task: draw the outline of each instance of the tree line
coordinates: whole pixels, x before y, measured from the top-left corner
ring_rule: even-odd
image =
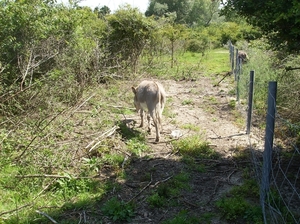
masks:
[[[253,8],[255,1],[249,1],[246,11],[238,0],[232,0],[222,4],[220,0],[196,0],[192,1],[180,0],[150,0],[145,14],[127,4],[113,13],[107,6],[92,8],[79,6],[79,1],[69,1],[68,5],[59,4],[56,0],[0,0],[0,104],[3,109],[18,97],[18,93],[26,91],[31,88],[39,88],[44,85],[57,86],[64,90],[57,93],[59,99],[65,102],[75,100],[86,86],[96,82],[104,82],[112,78],[126,78],[126,74],[141,72],[144,66],[151,67],[154,59],[163,55],[168,55],[170,59],[170,67],[174,66],[174,56],[178,51],[183,52],[187,51],[204,53],[209,49],[224,46],[229,39],[234,43],[240,40],[249,41],[260,38],[264,35],[268,27],[264,22],[272,17],[262,16],[258,22],[253,19],[256,15],[249,12]],[[299,37],[292,30],[287,38],[275,30],[281,27],[274,25],[272,35],[268,36],[271,41],[281,39],[281,48],[285,43],[286,49],[297,50],[297,43],[293,40]],[[68,89],[76,89],[76,91],[70,91],[73,97],[65,98],[64,93]],[[289,24],[291,23],[290,18],[294,18],[291,12],[286,17]],[[296,8],[297,4],[294,0],[287,6]],[[25,99],[23,94],[18,101],[18,104]],[[285,18],[281,17],[278,23],[282,24]],[[294,8],[284,9],[290,11]],[[281,6],[277,5],[276,10]]]

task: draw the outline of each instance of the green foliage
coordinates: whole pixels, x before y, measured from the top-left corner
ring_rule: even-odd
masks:
[[[175,17],[174,21],[177,23],[185,23],[186,18],[191,9],[192,5],[191,2],[183,0],[176,0],[172,1],[164,0],[151,0],[148,8],[145,14],[146,16],[150,16],[154,15],[157,16],[172,15],[172,13]]]
[[[80,193],[88,192],[88,191],[92,192],[96,188],[97,184],[98,183],[90,179],[78,179],[74,178],[70,175],[66,174],[66,178],[59,178],[53,186],[52,189],[55,194],[62,195],[65,200],[68,200],[74,196],[79,194]]]
[[[230,221],[244,220],[246,222],[263,223],[262,218],[261,209],[260,207],[251,205],[248,201],[241,197],[234,197],[232,198],[224,198],[218,201],[217,205],[221,211],[224,215],[224,218]]]
[[[131,203],[126,203],[122,201],[120,201],[115,197],[113,197],[104,204],[102,210],[103,214],[111,218],[114,222],[119,221],[130,221],[134,216],[134,205]]]
[[[160,196],[157,192],[153,194],[147,198],[147,202],[148,202],[151,208],[159,208],[164,206],[166,202],[166,198],[162,196]]]
[[[230,196],[222,198],[216,202],[217,207],[220,209],[225,219],[229,221],[236,221],[250,223],[263,223],[262,214],[260,206],[258,206],[259,196],[259,187],[254,180],[247,180],[243,185],[234,187],[230,192]]]
[[[209,146],[208,142],[203,141],[199,135],[195,135],[188,137],[184,138],[177,141],[172,142],[173,148],[174,146],[174,151],[180,150],[179,151],[180,153],[185,156],[189,156],[204,159],[214,159],[219,157],[217,153],[212,149]]]
[[[300,70],[298,69],[294,70],[290,68],[297,68],[299,64],[300,60],[299,55],[291,55],[286,58],[285,64],[280,63],[279,67],[280,66],[284,66],[286,69],[286,71],[282,71],[282,73],[278,75],[278,82],[277,105],[279,105],[278,110],[280,114],[294,124],[292,129],[297,129],[293,132],[299,133],[300,109],[299,99],[300,97],[300,92],[296,90],[300,84]],[[298,125],[298,131],[297,127]]]
[[[188,24],[189,26],[193,26],[197,25],[200,26],[208,25],[218,17],[220,3],[219,1],[201,0],[190,1],[180,0],[175,0],[171,1],[165,0],[151,0],[148,7],[147,11],[145,13],[146,16],[167,17],[174,17],[174,23]]]
[[[198,53],[202,52],[202,42],[196,39],[192,39],[191,41],[190,39],[188,45],[187,50],[191,52],[198,52]]]
[[[169,220],[162,222],[162,224],[184,224],[189,223],[194,224],[201,223],[205,223],[207,222],[202,222],[203,221],[202,219],[200,223],[200,219],[196,217],[192,216],[187,213],[188,212],[184,210],[182,211],[181,211],[173,218]]]
[[[247,21],[251,24],[260,28],[272,43],[273,47],[279,49],[283,47],[290,52],[296,51],[297,53],[300,49],[300,45],[298,41],[300,34],[300,30],[298,24],[300,20],[298,11],[300,7],[300,3],[296,1],[277,0],[275,4],[272,0],[261,1],[255,0],[248,1],[238,0],[229,0],[225,2],[225,6],[222,11],[224,12],[222,13],[230,17],[234,11],[235,12],[242,17],[246,17]]]
[[[194,102],[190,99],[187,99],[183,101],[182,104],[183,105],[192,105],[193,103]]]
[[[180,195],[181,191],[183,190],[187,190],[191,187],[188,184],[189,179],[190,181],[190,176],[188,173],[184,172],[181,173],[176,175],[177,176],[172,177],[172,179],[167,182],[160,184],[158,188],[157,189],[158,196],[166,199]]]
[[[141,153],[146,151],[149,150],[149,146],[146,146],[148,145],[144,142],[142,142],[137,138],[133,138],[129,140],[126,143],[128,150],[132,153],[136,155],[141,155]]]
[[[254,89],[255,87],[254,102],[254,108],[258,114],[264,114],[266,110],[267,94],[269,81],[275,81],[279,79],[277,78],[279,70],[273,66],[274,59],[274,55],[272,51],[267,51],[265,45],[261,45],[261,41],[252,41],[251,44],[254,47],[247,51],[250,59],[247,63],[243,65],[242,72],[240,76],[240,82],[239,89],[240,87],[241,98],[247,99],[248,95],[248,89],[249,77],[250,69],[255,71],[255,82]]]
[[[128,7],[117,10],[114,14],[107,17],[108,23],[111,28],[109,33],[108,31],[108,47],[110,51],[110,56],[112,60],[113,65],[118,65],[118,63],[123,64],[125,68],[129,64],[134,72],[136,72],[138,61],[141,54],[147,42],[147,41],[151,39],[154,28],[153,23],[151,19],[146,19],[136,8],[132,8]]]

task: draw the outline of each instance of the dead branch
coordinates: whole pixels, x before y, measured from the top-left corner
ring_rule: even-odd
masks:
[[[160,184],[165,182],[172,178],[174,176],[172,175],[163,180],[159,181],[158,181],[152,186],[151,187],[153,188]]]
[[[225,74],[221,80],[216,84],[213,86],[215,87],[219,85],[227,76],[232,74],[232,72],[229,72],[225,73]]]
[[[227,180],[229,184],[231,182],[230,179],[234,172],[236,172],[236,169],[235,169],[228,175]]]
[[[47,174],[32,174],[28,175],[17,175],[14,177],[19,178],[53,178],[66,179],[70,179],[70,176],[55,175]],[[97,177],[93,176],[91,177],[71,177],[74,179],[93,179]]]
[[[149,183],[142,189],[134,196],[126,203],[129,203],[134,199],[137,197],[146,189],[152,184],[152,172],[151,175],[151,179]]]
[[[37,135],[33,137],[29,143],[25,148],[20,155],[15,158],[15,161],[18,161],[25,153],[37,137],[40,137]],[[52,123],[59,115],[63,113],[63,111],[60,112],[51,119],[40,131],[42,131]]]
[[[284,68],[286,69],[284,70],[289,71],[296,70],[300,69],[300,67],[294,67],[294,68],[290,66]]]
[[[51,217],[47,214],[41,211],[37,210],[36,211],[37,213],[46,217],[47,218],[53,223],[57,224],[59,222],[57,222]]]
[[[18,211],[26,207],[33,206],[33,204],[32,203],[28,203],[28,204],[21,206],[15,209],[3,212],[0,213],[0,216],[11,213]]]
[[[94,140],[88,144],[85,148],[86,149],[87,149],[91,146],[93,146],[89,149],[89,153],[90,152],[101,143],[101,142],[104,137],[106,138],[110,136],[116,131],[117,127],[118,126],[115,126],[113,127],[107,131],[103,133]]]
[[[95,93],[90,96],[85,100],[74,110],[73,109],[72,115],[74,113],[80,108],[88,101],[93,97],[95,96]]]

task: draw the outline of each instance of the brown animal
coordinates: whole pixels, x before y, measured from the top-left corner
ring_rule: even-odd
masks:
[[[148,128],[148,132],[152,133],[151,132],[151,117],[155,127],[156,133],[156,137],[155,141],[159,143],[160,135],[160,128],[162,128],[162,122],[161,124],[162,116],[162,112],[163,112],[166,100],[166,94],[163,86],[159,83],[155,81],[150,81],[144,80],[136,87],[131,87],[134,94],[134,104],[137,111],[140,111],[141,121],[140,127],[143,127],[144,121],[144,111],[147,112]]]
[[[241,61],[242,63],[246,63],[249,59],[249,58],[246,52],[241,50],[239,51],[238,52],[238,57]]]

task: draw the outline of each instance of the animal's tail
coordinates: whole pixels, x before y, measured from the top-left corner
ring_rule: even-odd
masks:
[[[162,117],[162,115],[163,107],[161,106],[165,104],[164,103],[162,104],[162,100],[163,97],[161,92],[160,87],[156,82],[154,82],[157,88],[157,93],[156,98],[158,101],[157,105],[156,103],[155,112],[155,116],[158,123],[161,128],[162,125],[162,121],[161,123]]]

